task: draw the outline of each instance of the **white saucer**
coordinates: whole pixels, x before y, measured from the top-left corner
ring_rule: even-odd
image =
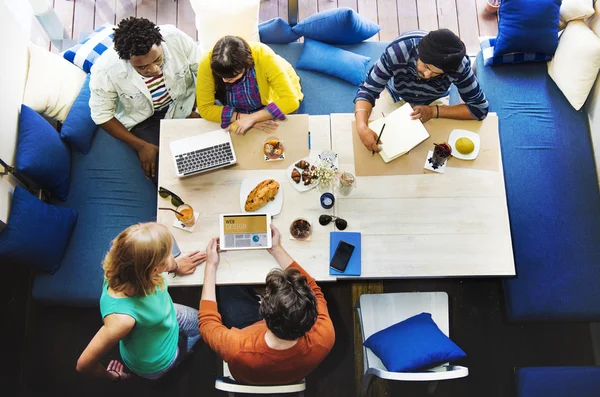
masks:
[[[244,207],[245,207],[246,200],[250,192],[261,182],[268,178],[247,178],[242,181],[240,189],[240,207],[242,213],[254,213],[250,211],[246,211]],[[279,190],[274,199],[274,200],[269,202],[258,210],[253,212],[268,213],[274,216],[280,213],[282,209],[283,201],[283,188],[280,181],[275,178],[269,178],[276,181],[280,184]]]
[[[452,156],[458,159],[465,160],[473,160],[477,157],[481,147],[480,138],[479,134],[469,131],[465,130],[455,129],[451,133],[448,139],[448,143],[452,149]],[[474,145],[474,151],[466,155],[461,153],[456,150],[456,141],[461,137],[466,137],[473,141]]]
[[[312,189],[318,185],[318,179],[313,179],[312,183],[308,185],[304,185],[304,183],[301,179],[299,183],[297,183],[290,177],[294,169],[297,169],[301,174],[303,170],[301,168],[295,167],[295,164],[302,160],[307,161],[311,166],[316,164],[315,160],[309,157],[305,157],[294,162],[290,165],[286,171],[287,178],[291,185],[299,191],[304,192]]]

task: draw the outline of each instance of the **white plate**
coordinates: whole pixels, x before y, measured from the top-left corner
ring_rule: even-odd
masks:
[[[469,131],[465,130],[455,129],[451,133],[448,139],[448,143],[452,149],[452,157],[454,157],[463,160],[473,160],[477,157],[480,150],[480,138],[479,134]],[[474,151],[466,155],[459,152],[455,148],[457,139],[462,138],[463,136],[472,140],[474,144]]]
[[[256,211],[246,211],[244,207],[245,207],[246,200],[249,194],[258,184],[267,178],[247,178],[242,181],[240,189],[240,207],[242,213],[253,213],[255,212],[268,213],[274,216],[280,213],[282,209],[283,201],[283,189],[280,182],[275,178],[270,178],[280,183],[280,187],[278,192],[273,201],[268,202],[264,207],[262,207]]]
[[[301,168],[295,167],[295,164],[302,160],[307,161],[311,166],[316,164],[315,160],[309,157],[305,157],[294,162],[290,165],[286,171],[287,178],[290,184],[300,192],[304,192],[312,189],[318,185],[318,180],[315,179],[310,185],[306,186],[302,180],[297,184],[291,177],[293,169],[297,169],[301,174],[303,170]]]

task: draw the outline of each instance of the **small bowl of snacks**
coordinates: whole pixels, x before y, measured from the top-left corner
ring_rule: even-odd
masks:
[[[285,147],[283,141],[282,141],[276,137],[272,136],[265,140],[263,148],[263,152],[265,157],[265,161],[283,160],[285,159],[284,152]]]
[[[307,240],[311,236],[312,232],[312,228],[310,223],[306,219],[300,218],[296,218],[292,223],[290,227],[290,233],[293,238],[297,240]]]

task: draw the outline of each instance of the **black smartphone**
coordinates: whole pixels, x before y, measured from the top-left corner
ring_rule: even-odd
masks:
[[[331,267],[341,272],[344,272],[350,259],[355,248],[354,245],[348,243],[344,241],[340,241],[337,247],[330,264]]]

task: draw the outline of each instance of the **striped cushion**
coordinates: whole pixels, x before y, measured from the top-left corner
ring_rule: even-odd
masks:
[[[484,63],[485,66],[504,64],[510,64],[528,62],[541,62],[550,60],[553,56],[541,53],[511,53],[502,55],[494,56],[494,46],[496,41],[496,37],[479,37]]]
[[[79,67],[87,73],[90,73],[92,66],[98,57],[107,49],[113,45],[114,31],[115,26],[111,24],[104,24],[93,32],[85,39],[82,42],[67,50],[62,54],[64,58]]]

